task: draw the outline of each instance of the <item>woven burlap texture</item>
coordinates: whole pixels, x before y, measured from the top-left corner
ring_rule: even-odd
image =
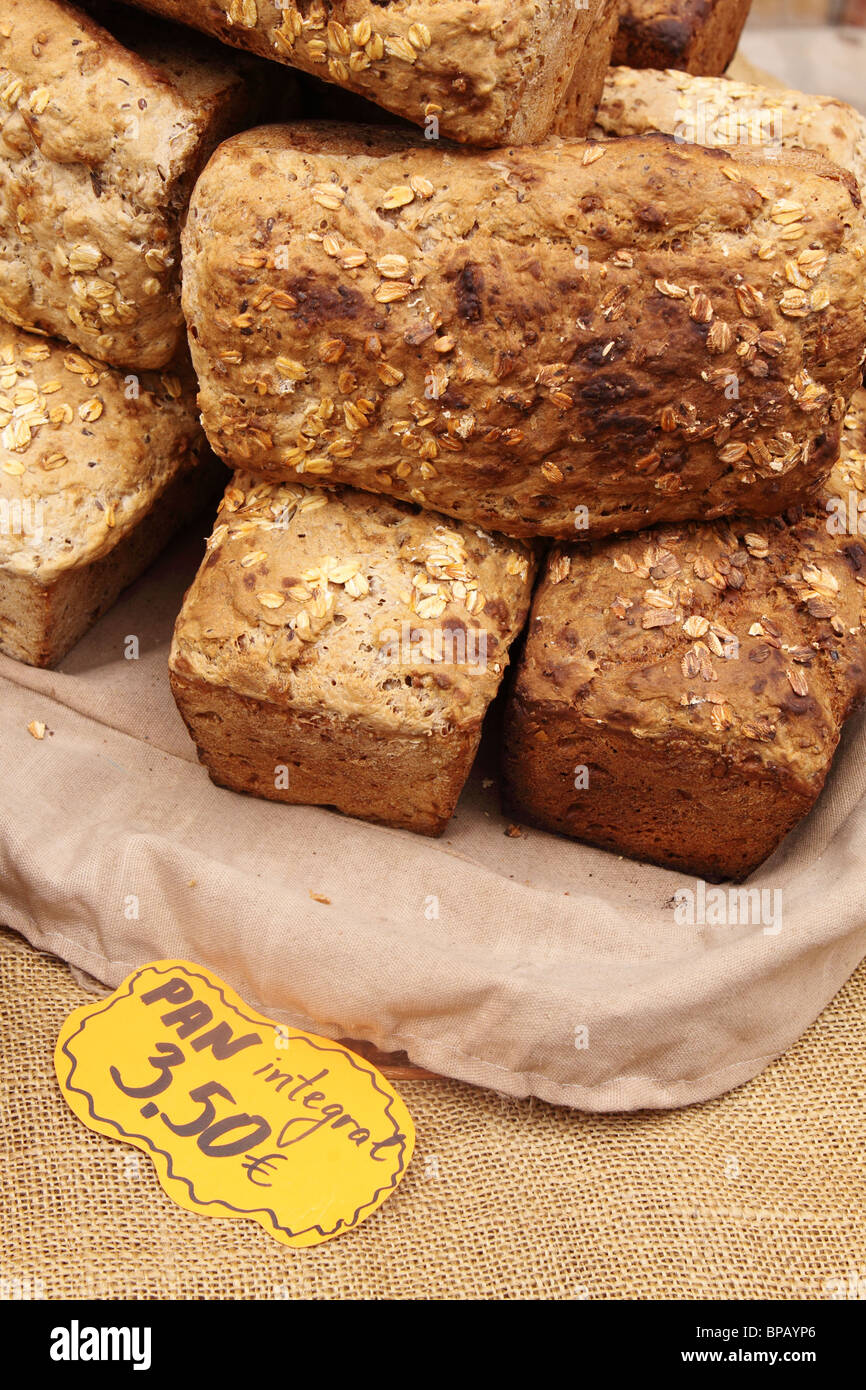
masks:
[[[364,1039],[442,1075],[507,1093],[595,1111],[665,1108],[709,1099],[749,1079],[799,1038],[866,954],[863,865],[866,861],[866,717],[852,719],[820,804],[752,880],[784,905],[779,922],[677,922],[673,895],[696,881],[532,829],[509,836],[496,791],[497,728],[445,834],[439,841],[365,824],[320,808],[283,806],[219,789],[209,782],[172,700],[167,677],[167,647],[184,590],[200,560],[204,523],[197,534],[172,547],[55,671],[37,671],[0,656],[3,764],[0,786],[0,921],[111,987],[147,961],[174,956],[207,965],[264,1015],[330,1036]],[[41,741],[28,732],[34,719],[48,726]],[[138,638],[138,659],[125,659],[131,636]]]
[[[861,1166],[866,1130],[862,1093],[866,966],[861,967],[806,1036],[754,1081],[716,1101],[676,1111],[613,1116],[585,1115],[538,1101],[521,1101],[446,1080],[398,1083],[417,1125],[418,1149],[405,1181],[383,1208],[353,1232],[310,1251],[287,1251],[250,1222],[210,1219],[178,1209],[161,1189],[149,1160],[135,1149],[88,1131],[64,1104],[52,1071],[53,1044],[65,1015],[89,998],[58,960],[37,953],[10,932],[0,936],[0,997],[4,1059],[0,1097],[2,1219],[0,1266],[7,1291],[19,1285],[49,1299],[280,1299],[293,1298],[466,1299],[826,1299],[866,1278]]]

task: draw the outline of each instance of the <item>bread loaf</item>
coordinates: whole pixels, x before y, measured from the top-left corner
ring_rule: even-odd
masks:
[[[174,533],[206,505],[224,471],[208,450],[197,417],[191,371],[127,377],[65,346],[0,323],[0,651],[32,666],[54,666],[171,539]]]
[[[357,817],[433,835],[443,831],[470,770],[485,713],[507,666],[509,646],[526,621],[534,561],[529,549],[400,504],[343,488],[330,493],[293,484],[268,484],[239,473],[227,489],[206,558],[178,617],[170,661],[172,690],[213,781],[274,800],[330,806]]]
[[[230,464],[275,480],[300,478],[388,493],[513,536],[595,537],[662,521],[745,513],[773,515],[813,494],[837,456],[841,415],[859,380],[866,342],[866,224],[853,178],[815,155],[791,151],[767,162],[752,150],[707,150],[659,136],[595,143],[555,140],[531,149],[433,151],[401,132],[302,125],[247,132],[222,145],[197,184],[184,234],[184,302],[206,431],[216,451]]]
[[[551,133],[585,136],[592,124],[609,68],[613,39],[618,24],[619,0],[599,0],[579,61],[554,114]],[[303,109],[307,119],[313,121],[325,120],[364,125],[392,125],[408,126],[409,122],[347,88],[338,86],[305,73],[299,76],[303,97]]]
[[[680,69],[695,74],[718,75],[724,72],[734,55],[741,32],[751,8],[751,0],[623,0],[612,60],[613,64],[650,69]]]
[[[806,95],[797,91],[764,87],[723,78],[694,77],[682,72],[642,70],[618,67],[608,71],[592,134],[598,139],[657,133],[672,135],[681,143],[694,143],[717,147],[750,145],[774,150],[805,149],[815,150],[854,174],[862,190],[866,182],[866,117],[847,104],[832,97]],[[562,124],[563,134],[569,133],[568,125]]]
[[[505,770],[509,808],[518,818],[619,852],[709,878],[741,878],[757,867],[813,805],[825,781],[845,720],[866,694],[866,391],[860,391],[846,420],[842,456],[817,507],[774,520],[670,527],[591,546],[554,549],[537,593],[507,718]]]
[[[134,0],[144,8],[203,30],[228,43],[288,64],[356,92],[427,129],[429,134],[479,146],[496,146],[512,141],[531,143],[546,137],[572,76],[580,84],[586,42],[592,34],[594,40],[587,62],[587,82],[598,84],[614,43],[610,14],[616,0],[588,0],[582,7],[571,0],[484,0],[336,0],[295,3],[291,0]],[[605,31],[605,48],[599,51],[598,30]]]
[[[184,337],[179,298],[179,225],[195,178],[216,143],[243,124],[251,96],[236,63],[200,53],[203,41],[175,35],[167,52],[160,32],[141,46],[153,62],[125,48],[91,19],[58,0],[4,0],[0,26],[0,315],[17,325],[65,339],[108,363],[137,369],[160,368],[171,361]]]

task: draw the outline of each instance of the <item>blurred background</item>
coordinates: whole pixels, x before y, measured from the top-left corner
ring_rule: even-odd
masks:
[[[866,114],[866,0],[753,0],[753,4],[730,75],[747,78],[749,64],[780,80],[786,85],[808,92],[832,95],[844,99]]]

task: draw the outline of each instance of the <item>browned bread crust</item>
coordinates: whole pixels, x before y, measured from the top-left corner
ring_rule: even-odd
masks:
[[[756,868],[814,803],[823,785],[845,720],[866,694],[866,391],[860,391],[846,420],[843,452],[818,506],[772,521],[723,523],[661,529],[599,545],[553,551],[536,596],[507,719],[505,769],[509,807],[517,817],[631,856],[712,878],[741,878]]]
[[[395,495],[507,534],[570,537],[634,530],[658,521],[746,513],[771,515],[814,494],[836,458],[842,413],[859,380],[866,343],[866,223],[854,179],[816,155],[787,151],[771,161],[750,150],[707,150],[658,136],[597,143],[553,140],[540,147],[498,151],[436,150],[401,132],[302,125],[248,131],[221,146],[197,184],[184,234],[184,300],[206,431],[224,460],[272,479],[305,477]]]
[[[608,22],[609,0],[591,0],[583,9],[570,0],[438,0],[329,0],[329,4],[268,0],[134,0],[144,8],[190,24],[231,44],[291,65],[349,89],[420,125],[435,116],[441,134],[462,143],[493,147],[511,141],[531,143],[546,137],[573,74],[580,75],[587,36],[593,35],[593,48],[588,63],[588,79],[595,82],[602,66],[607,66],[614,33]],[[605,50],[599,50],[597,28],[606,31]]]
[[[586,135],[591,127],[604,85],[618,20],[619,0],[598,0],[595,16],[573,76],[558,106],[551,128],[551,134]],[[324,81],[305,73],[299,77],[303,93],[303,109],[308,121],[326,120],[359,125],[389,125],[410,126],[405,119],[346,88]]]
[[[716,75],[723,73],[733,56],[751,6],[751,0],[624,0],[611,63],[637,68],[678,69],[695,74]]]
[[[332,806],[351,815],[428,834],[441,834],[454,808],[478,746],[483,718],[507,667],[509,645],[525,624],[535,563],[530,549],[398,503],[342,488],[330,493],[296,484],[272,485],[239,473],[227,489],[207,555],[177,621],[169,666],[174,695],[213,781],[274,800]]]
[[[179,300],[179,226],[195,177],[219,140],[242,126],[250,95],[236,64],[199,51],[204,41],[179,38],[166,53],[159,33],[141,45],[144,57],[125,48],[93,20],[59,0],[4,0],[0,22],[0,70],[4,87],[0,110],[0,315],[17,325],[63,338],[109,363],[134,368],[159,368],[172,360],[184,335]]]
[[[222,470],[208,449],[196,415],[193,378],[188,365],[178,373],[125,376],[67,347],[0,323],[0,650],[20,661],[39,666],[54,666],[159,552],[181,525],[207,504]]]

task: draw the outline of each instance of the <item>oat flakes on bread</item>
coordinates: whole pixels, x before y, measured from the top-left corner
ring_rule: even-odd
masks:
[[[554,550],[538,587],[505,723],[505,782],[508,810],[519,819],[631,856],[711,879],[744,878],[771,854],[817,800],[831,765],[845,721],[866,696],[866,390],[859,391],[846,418],[841,456],[817,505],[766,521],[730,521],[663,528],[597,545]]]
[[[832,97],[805,94],[794,90],[771,88],[721,77],[696,77],[680,72],[616,67],[608,70],[592,133],[596,139],[659,133],[675,136],[679,141],[720,147],[748,145],[782,149],[815,150],[855,176],[862,192],[866,183],[866,117],[846,103]]]
[[[400,503],[347,489],[328,492],[294,483],[272,484],[238,473],[227,488],[205,558],[176,624],[169,664],[174,695],[211,778],[220,785],[286,803],[324,805],[361,818],[434,836],[444,831],[474,760],[484,715],[503,678],[510,645],[526,622],[534,568],[532,549]]]
[[[184,302],[205,427],[214,448],[229,464],[270,478],[346,484],[392,495],[513,536],[587,537],[632,530],[662,521],[743,513],[775,514],[814,495],[837,455],[842,414],[859,380],[866,344],[866,222],[854,178],[810,152],[786,151],[768,161],[753,149],[709,150],[654,136],[596,143],[555,139],[542,146],[488,152],[426,147],[424,140],[398,131],[301,124],[247,132],[223,144],[197,183],[184,233]]]
[[[84,356],[75,349],[0,323],[0,652],[35,666],[54,666],[167,544],[177,530],[206,507],[224,472],[207,447],[197,417],[194,382],[188,362],[177,371],[141,374],[134,386],[126,375]]]
[[[174,35],[167,49],[164,25],[151,24],[153,31],[133,53],[87,15],[60,0],[4,0],[0,21],[0,315],[15,324],[67,340],[103,361],[135,370],[164,367],[185,339],[180,304],[179,226],[196,176],[218,142],[255,116],[255,94],[234,55],[191,34]]]
[[[534,143],[548,135],[566,90],[573,84],[571,103],[582,86],[598,96],[615,37],[610,13],[616,0],[591,0],[583,7],[570,0],[408,0],[332,0],[328,4],[270,0],[133,0],[147,10],[189,24],[225,42],[290,65],[355,92],[431,131],[462,143],[494,147],[510,142]],[[592,116],[592,100],[582,104],[587,125]]]

